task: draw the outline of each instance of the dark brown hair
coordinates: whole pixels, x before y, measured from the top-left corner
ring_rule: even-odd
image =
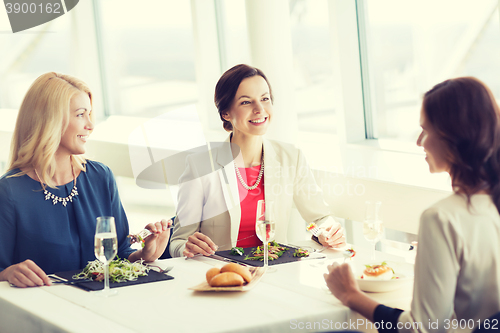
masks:
[[[470,77],[463,77],[448,80],[436,85],[424,95],[423,108],[426,117],[446,144],[448,153],[445,157],[450,165],[450,173],[455,191],[466,194],[470,203],[470,196],[482,190],[488,191],[500,213],[500,186],[499,182],[500,172],[500,111],[492,93],[486,85],[476,78]]]
[[[271,102],[273,102],[273,98],[271,86],[263,72],[257,68],[244,64],[240,64],[231,68],[224,73],[218,81],[215,90],[214,101],[217,108],[225,130],[229,132],[233,130],[231,123],[223,118],[223,115],[227,113],[230,109],[239,86],[244,79],[258,75],[264,78],[269,87]]]

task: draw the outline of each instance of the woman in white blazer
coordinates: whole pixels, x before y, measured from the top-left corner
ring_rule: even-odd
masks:
[[[250,247],[260,243],[255,233],[255,213],[257,200],[273,201],[276,224],[276,241],[286,243],[291,211],[294,203],[303,218],[308,222],[315,222],[326,231],[317,240],[322,244],[329,247],[345,246],[344,231],[331,215],[330,209],[323,199],[322,192],[317,185],[302,153],[292,145],[263,138],[272,119],[272,91],[266,77],[259,69],[246,65],[237,65],[224,73],[217,83],[215,94],[215,102],[225,130],[231,133],[225,143],[210,146],[208,152],[191,155],[186,159],[186,169],[179,181],[179,188],[177,214],[169,251],[173,257],[185,256],[190,257],[196,254],[211,255],[217,250],[227,250],[234,246]]]

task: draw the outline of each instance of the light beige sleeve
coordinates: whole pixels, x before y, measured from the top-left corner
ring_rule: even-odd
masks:
[[[416,257],[413,298],[410,311],[402,313],[399,318],[399,332],[446,332],[445,325],[445,320],[454,317],[454,301],[457,279],[460,269],[460,264],[457,255],[462,249],[460,230],[456,230],[450,215],[435,207],[427,209],[422,215],[420,222],[418,253]]]
[[[172,257],[182,257],[187,238],[191,235],[200,230],[200,226],[202,219],[204,199],[204,193],[202,183],[196,172],[192,159],[188,157],[186,161],[186,169],[179,180],[177,215],[174,222],[174,228],[170,243],[170,253]]]

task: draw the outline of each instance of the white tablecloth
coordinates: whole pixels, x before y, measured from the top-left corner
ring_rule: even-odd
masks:
[[[0,282],[0,332],[177,332],[290,332],[334,330],[341,323],[362,323],[362,317],[345,307],[327,290],[322,276],[328,264],[334,260],[343,261],[341,252],[329,250],[322,252],[328,256],[328,260],[308,260],[275,266],[277,270],[273,273],[266,273],[252,290],[245,292],[195,292],[188,289],[202,282],[208,269],[216,265],[223,266],[222,262],[207,258],[186,259],[180,258],[158,261],[160,267],[175,266],[170,273],[175,279],[171,280],[120,288],[117,295],[109,298],[101,298],[72,286],[59,285],[55,286],[23,289],[10,287],[6,282]],[[411,300],[412,284],[410,283],[399,290],[387,293],[371,293],[373,298],[387,305],[408,309]],[[359,251],[353,262],[367,260]],[[363,326],[356,328],[363,331],[374,331]],[[402,267],[411,270],[411,265],[402,263]],[[378,253],[386,259],[390,255]]]

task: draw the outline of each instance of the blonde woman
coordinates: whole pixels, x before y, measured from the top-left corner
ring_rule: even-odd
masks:
[[[118,241],[118,256],[134,261],[141,258],[147,261],[154,261],[163,253],[169,238],[168,221],[147,224],[147,228],[154,232],[154,236],[148,237],[145,248],[138,251],[131,249],[126,237],[129,233],[127,219],[121,204],[113,175],[110,169],[101,163],[84,159],[85,144],[93,129],[92,93],[85,83],[74,77],[55,73],[46,73],[35,80],[25,96],[19,111],[12,142],[10,162],[7,173],[0,178],[0,281],[7,281],[19,287],[50,285],[49,273],[83,268],[88,261],[95,260],[94,249],[94,238],[97,216],[115,216]]]

